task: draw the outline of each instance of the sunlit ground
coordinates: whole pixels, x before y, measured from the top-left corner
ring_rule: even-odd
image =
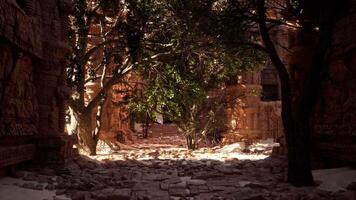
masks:
[[[238,160],[258,160],[268,158],[272,151],[272,147],[278,145],[271,140],[262,141],[258,143],[254,144],[249,147],[245,147],[243,143],[236,143],[224,146],[218,146],[209,148],[205,147],[193,151],[186,148],[184,144],[184,140],[179,136],[165,136],[161,137],[138,140],[135,144],[128,146],[124,149],[114,151],[107,145],[101,141],[98,146],[98,155],[90,157],[93,159],[100,160],[135,160],[139,161],[158,160],[198,160],[208,160],[225,161],[237,159]],[[177,144],[171,144],[175,142]]]
[[[76,158],[63,169],[59,170],[47,169],[42,167],[23,172],[23,178],[0,181],[0,200],[26,199],[30,200],[47,199],[85,199],[106,200],[111,199],[146,200],[166,200],[170,199],[183,200],[217,200],[221,199],[242,200],[288,200],[292,199],[315,200],[353,200],[355,196],[346,189],[354,180],[355,170],[347,168],[315,171],[314,175],[316,182],[321,184],[320,187],[307,187],[297,188],[286,183],[286,160],[280,157],[270,156],[273,146],[277,145],[272,140],[262,141],[245,148],[244,143],[237,142],[229,145],[210,148],[200,148],[194,151],[190,151],[185,148],[184,140],[181,136],[173,135],[158,136],[145,139],[137,139],[133,145],[121,145],[121,149],[113,150],[103,143],[99,144],[97,156],[81,156]]]

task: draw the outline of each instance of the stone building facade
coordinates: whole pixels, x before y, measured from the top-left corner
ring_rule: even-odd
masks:
[[[313,130],[313,143],[314,151],[318,157],[328,160],[333,160],[351,162],[356,163],[356,38],[355,34],[356,28],[356,2],[351,0],[339,1],[340,5],[346,2],[346,9],[341,17],[333,27],[329,59],[326,63],[327,69],[322,81],[313,117],[311,122]],[[302,41],[298,44],[305,46],[304,49],[309,47],[305,44],[309,41]],[[298,80],[303,82],[303,79]]]
[[[245,87],[245,96],[237,106],[239,106],[241,111],[240,114],[240,119],[237,124],[238,130],[237,128],[238,133],[248,138],[255,139],[263,139],[272,138],[276,140],[278,137],[282,135],[283,129],[281,121],[281,106],[280,99],[278,78],[277,74],[271,66],[267,65],[264,69],[254,72],[248,73],[242,76],[242,83]]]
[[[64,163],[66,159],[74,153],[71,146],[71,140],[64,133],[64,115],[65,99],[69,94],[65,86],[65,56],[69,51],[67,40],[68,13],[72,9],[70,0],[59,1],[55,0],[0,0],[0,168],[28,160],[34,160],[43,163]]]
[[[327,69],[322,81],[320,91],[316,91],[318,95],[310,124],[312,128],[312,142],[313,158],[323,162],[327,161],[331,163],[356,162],[356,86],[355,78],[356,56],[356,41],[355,37],[356,17],[356,2],[348,0],[340,2],[346,4],[347,9],[338,20],[334,26],[332,32],[332,38],[329,58],[326,63]],[[280,114],[280,88],[276,71],[272,65],[267,65],[263,70],[252,74],[248,74],[243,77],[245,86],[254,90],[261,90],[261,98],[257,95],[248,96],[244,99],[240,125],[238,131],[244,135],[255,135],[261,138],[267,137],[272,135],[269,130],[270,125],[274,127],[278,126],[278,136],[283,136],[282,125]],[[318,27],[313,27],[313,23],[316,23],[318,6],[316,2],[301,1],[305,7],[305,11],[310,19],[311,28],[307,30],[296,28],[297,22],[289,21],[296,27],[288,26],[281,26],[271,30],[271,35],[279,55],[288,69],[291,80],[293,91],[293,100],[295,105],[297,104],[300,92],[309,70],[316,47],[318,36]],[[270,0],[267,5],[273,7],[277,7],[281,5],[287,6],[286,1],[282,0]],[[269,16],[282,17],[283,13],[269,10]],[[266,110],[272,111],[272,115]],[[289,16],[284,16],[287,20]]]
[[[331,37],[331,45],[328,51],[328,59],[325,63],[327,68],[321,82],[321,87],[320,91],[315,91],[318,95],[310,124],[312,128],[312,143],[313,157],[318,160],[334,163],[335,160],[340,163],[347,162],[356,162],[356,122],[355,118],[356,108],[356,99],[355,95],[356,91],[355,83],[356,55],[356,39],[355,35],[356,19],[356,2],[349,0],[344,0],[336,4],[340,5],[344,4],[347,5],[341,16],[337,21],[332,30]],[[307,75],[312,63],[313,55],[315,54],[319,31],[317,24],[319,6],[317,2],[309,1],[300,1],[304,7],[305,17],[309,19],[306,25],[311,27],[302,29],[281,27],[271,32],[279,54],[286,65],[291,79],[293,94],[293,100],[296,110],[301,91]],[[282,3],[286,6],[286,1],[282,0],[271,0],[270,3]],[[281,17],[281,13],[271,12],[270,14]],[[291,24],[298,25],[292,19]],[[287,20],[289,16],[284,16]]]
[[[225,136],[225,140],[232,140],[228,142],[235,142],[241,138],[247,139],[251,141],[262,139],[272,138],[276,141],[283,133],[283,126],[281,120],[281,106],[279,90],[278,77],[272,66],[268,65],[264,69],[254,72],[250,72],[240,76],[240,83],[229,85],[227,85],[227,91],[231,97],[232,96],[241,93],[241,98],[227,105],[226,110],[228,128],[227,133]]]

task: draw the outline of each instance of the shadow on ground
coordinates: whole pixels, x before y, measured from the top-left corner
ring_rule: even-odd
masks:
[[[286,173],[285,159],[273,157],[255,161],[234,159],[223,161],[205,159],[201,160],[165,160],[159,159],[139,160],[114,160],[106,159],[99,161],[85,156],[81,156],[68,165],[65,169],[59,170],[38,168],[25,172],[22,179],[28,181],[35,181],[37,189],[42,187],[48,190],[55,191],[57,196],[52,199],[62,199],[57,195],[65,195],[74,200],[88,200],[92,199],[99,200],[168,200],[172,199],[211,200],[221,199],[242,200],[303,200],[356,199],[354,191],[333,192],[323,191],[315,187],[296,188],[285,183]],[[20,184],[19,187],[27,187]]]

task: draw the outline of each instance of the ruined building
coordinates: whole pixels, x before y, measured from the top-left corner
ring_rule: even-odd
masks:
[[[312,119],[310,123],[313,129],[312,143],[315,155],[321,159],[351,162],[356,162],[356,78],[356,38],[355,34],[356,22],[356,2],[348,0],[336,2],[336,6],[340,6],[343,11],[341,15],[337,18],[332,30],[331,37],[331,45],[326,63],[327,68],[321,81],[321,89],[318,93],[318,96]],[[310,65],[315,51],[316,37],[318,33],[318,28],[313,25],[316,21],[318,14],[312,11],[319,6],[315,2],[303,1],[306,8],[305,13],[311,20],[310,24],[312,28],[302,31],[296,31],[291,34],[290,41],[290,47],[293,51],[288,63],[294,86],[298,88],[305,79],[305,73]],[[298,98],[298,89],[295,90],[294,98]]]
[[[232,135],[236,134],[243,138],[251,140],[272,138],[275,140],[283,134],[283,127],[281,119],[281,106],[279,89],[278,76],[272,65],[268,65],[263,70],[259,70],[255,72],[249,72],[241,76],[240,75],[241,82],[237,84],[228,85],[227,89],[229,93],[234,94],[243,92],[243,96],[236,102],[227,106],[227,112],[229,127],[229,131]],[[228,137],[234,137],[229,135]]]
[[[310,123],[313,130],[312,140],[313,158],[323,161],[338,161],[333,163],[356,162],[356,122],[355,118],[356,108],[355,86],[356,46],[355,28],[356,24],[356,2],[346,0],[337,5],[345,5],[345,10],[334,25],[331,35],[331,45],[326,63],[327,69],[322,79],[320,91],[316,91],[318,95],[312,119]],[[292,84],[294,104],[297,104],[301,91],[315,53],[319,31],[317,26],[319,14],[314,10],[320,10],[316,1],[301,1],[307,21],[302,29],[296,20],[290,19],[289,26],[279,26],[271,30],[271,35],[279,55],[288,69]],[[236,131],[248,135],[254,135],[261,138],[277,134],[281,137],[283,128],[280,116],[280,88],[277,73],[270,63],[262,71],[245,75],[243,81],[247,88],[261,90],[260,95],[251,95],[244,98],[240,114],[241,122]],[[277,8],[283,5],[288,8],[287,1],[281,0],[269,0],[267,6]],[[270,9],[268,15],[288,19],[288,15],[282,12]]]
[[[37,162],[63,164],[67,158],[73,154],[71,139],[64,134],[64,112],[65,100],[68,95],[65,85],[65,56],[69,49],[67,45],[67,31],[68,22],[67,17],[72,8],[69,0],[58,1],[54,0],[0,0],[0,169],[6,166],[33,159]]]
[[[327,56],[326,64],[327,68],[323,75],[321,82],[321,88],[317,93],[316,105],[313,111],[313,116],[310,122],[312,129],[312,145],[313,157],[318,160],[325,161],[338,161],[332,163],[352,162],[356,162],[356,140],[355,133],[356,129],[355,125],[356,101],[355,94],[356,90],[355,86],[356,48],[355,32],[356,22],[356,1],[345,0],[338,3],[334,6],[340,6],[344,10],[341,15],[337,18],[331,33],[331,44]],[[301,1],[301,5],[304,9],[303,14],[306,19],[302,28],[298,28],[298,21],[291,19],[289,28],[283,27],[277,28],[271,33],[281,60],[286,64],[292,84],[293,96],[293,101],[295,105],[295,109],[298,109],[297,104],[299,99],[303,84],[307,79],[307,75],[312,65],[313,58],[317,50],[319,27],[317,28],[319,13],[315,12],[319,7],[318,2],[310,1]],[[286,1],[276,0],[271,0],[270,5],[277,7],[283,3],[286,5]],[[274,15],[288,19],[288,15],[269,11],[269,15]]]
[[[65,115],[65,100],[68,94],[65,85],[65,56],[69,49],[67,45],[67,29],[68,23],[67,16],[72,9],[70,0],[0,0],[0,168],[28,160],[50,163],[62,163],[73,154],[71,138],[64,133]],[[347,9],[336,23],[332,33],[332,46],[330,50],[330,58],[327,62],[328,68],[324,77],[311,124],[314,131],[312,142],[314,154],[326,159],[356,162],[356,148],[356,42],[355,32],[356,22],[356,2],[349,0]],[[279,136],[282,131],[280,116],[280,86],[273,66],[269,65],[261,71],[246,75],[242,77],[242,82],[246,87],[260,92],[256,95],[247,96],[241,104],[241,111],[243,117],[239,118],[230,114],[229,123],[241,134],[262,138]],[[274,31],[273,36],[275,40],[283,43],[278,50],[289,69],[290,75],[294,89],[294,98],[298,99],[298,87],[305,79],[305,72],[310,65],[310,61],[314,50],[318,27],[313,27],[306,32],[290,29]],[[107,122],[103,130],[111,131],[112,125],[116,125],[115,129],[128,128],[126,110],[120,110],[106,114],[103,121]],[[311,1],[305,1],[311,18],[316,18],[312,11],[317,10]],[[118,101],[125,97],[118,95],[113,98]],[[289,49],[289,53],[282,51],[285,47]]]

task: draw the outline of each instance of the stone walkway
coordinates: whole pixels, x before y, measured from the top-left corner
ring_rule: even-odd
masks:
[[[210,148],[202,148],[196,151],[189,151],[180,145],[162,144],[162,138],[158,139],[160,144],[151,144],[147,141],[136,143],[134,147],[116,152],[102,152],[98,155],[93,157],[82,156],[76,159],[64,169],[59,170],[39,168],[17,173],[18,181],[13,183],[12,190],[21,194],[21,187],[26,189],[24,194],[28,194],[28,190],[37,191],[44,191],[43,198],[21,195],[27,200],[63,200],[67,199],[80,200],[352,200],[356,199],[356,184],[350,186],[342,191],[326,191],[320,190],[316,187],[309,187],[297,188],[286,184],[286,161],[281,158],[268,157],[270,152],[269,146],[258,145],[253,148],[259,150],[256,152],[248,152],[242,153],[243,146],[237,143],[229,146]],[[12,200],[9,196],[9,184],[0,180],[0,200]],[[165,138],[171,142],[173,138]],[[8,194],[3,193],[5,190]]]
[[[22,179],[27,181],[16,186],[36,190],[45,190],[54,191],[56,195],[47,200],[63,200],[63,194],[74,200],[168,200],[216,200],[220,199],[243,200],[328,200],[354,199],[355,192],[351,191],[341,192],[330,192],[319,190],[314,187],[295,188],[285,183],[285,161],[277,158],[270,158],[254,161],[233,159],[225,162],[214,160],[147,160],[143,161],[127,160],[113,160],[99,161],[82,157],[77,159],[64,170],[42,169],[34,169],[23,173]]]

